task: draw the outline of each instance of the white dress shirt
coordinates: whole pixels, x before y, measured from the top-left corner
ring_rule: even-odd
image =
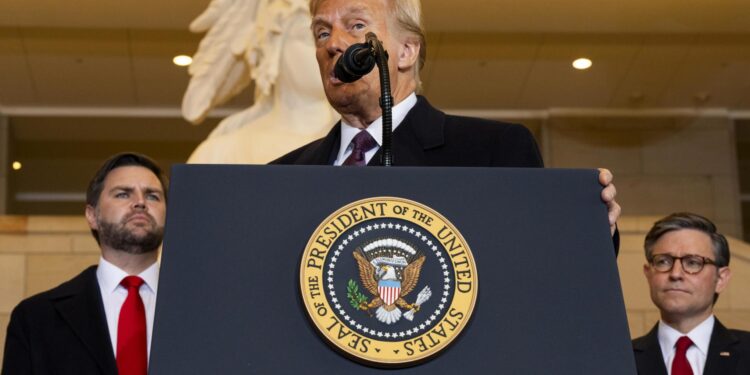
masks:
[[[679,338],[683,336],[688,336],[693,343],[686,352],[686,356],[694,374],[703,374],[712,332],[714,327],[715,319],[713,314],[692,330],[686,334],[681,333],[660,320],[658,328],[658,338],[668,374],[671,375],[671,368],[676,352],[676,343]]]
[[[336,159],[333,165],[340,166],[352,152],[353,146],[351,143],[352,139],[362,130],[347,124],[342,118],[341,123],[341,141],[339,151]],[[406,99],[392,107],[392,130],[395,131],[411,109],[417,104],[417,98],[415,93],[411,93]],[[369,125],[366,129],[377,143],[377,146],[365,153],[366,162],[368,163],[382,144],[382,116]]]
[[[119,317],[121,308],[128,294],[127,289],[119,284],[128,274],[111,263],[100,257],[99,265],[97,269],[96,274],[101,294],[112,346],[116,357],[117,351],[117,338]],[[157,289],[158,285],[159,267],[158,261],[138,275],[145,283],[140,287],[139,292],[143,302],[146,314],[147,334],[147,348],[148,358],[150,358],[150,353]]]

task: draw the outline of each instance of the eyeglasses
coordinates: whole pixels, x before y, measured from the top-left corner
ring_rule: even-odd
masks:
[[[681,257],[677,257],[667,254],[659,254],[653,256],[650,261],[650,263],[655,270],[659,272],[670,272],[673,268],[675,260],[680,260],[682,268],[687,274],[696,274],[700,272],[706,264],[712,265],[716,265],[715,261],[708,258],[697,255],[688,254]]]

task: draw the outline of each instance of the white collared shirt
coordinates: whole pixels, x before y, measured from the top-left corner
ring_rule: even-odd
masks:
[[[702,374],[704,369],[711,337],[715,321],[714,315],[712,315],[686,334],[681,333],[660,320],[658,328],[658,338],[668,374],[671,375],[671,368],[676,352],[676,343],[679,338],[687,335],[694,344],[687,349],[686,356],[694,374]]]
[[[120,281],[129,275],[124,271],[102,258],[100,258],[99,265],[97,269],[96,274],[101,294],[112,346],[116,357],[117,349],[117,337],[119,317],[121,308],[127,296],[128,292],[126,288],[120,285]],[[147,334],[147,343],[148,357],[150,360],[150,352],[157,290],[158,286],[159,268],[158,262],[156,262],[138,275],[144,280],[144,284],[140,287],[139,292],[143,302],[146,314]]]
[[[333,165],[340,166],[352,152],[353,146],[351,143],[352,139],[362,130],[347,124],[342,118],[341,123],[341,140],[338,155]],[[392,130],[395,131],[411,109],[417,104],[417,98],[415,93],[411,93],[409,96],[392,108]],[[366,129],[377,143],[377,146],[365,153],[366,162],[368,163],[382,144],[382,116],[369,125]]]

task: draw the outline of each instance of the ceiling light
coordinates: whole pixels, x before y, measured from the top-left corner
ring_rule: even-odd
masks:
[[[12,164],[12,169],[18,171],[16,170],[20,170],[22,167],[22,166],[21,162],[17,161],[14,161]]]
[[[590,59],[586,58],[579,58],[574,61],[573,60],[572,66],[576,69],[580,70],[584,70],[588,69],[592,66],[592,62]]]
[[[187,66],[191,64],[192,62],[192,57],[185,55],[178,55],[173,58],[173,62],[175,65],[182,66]]]

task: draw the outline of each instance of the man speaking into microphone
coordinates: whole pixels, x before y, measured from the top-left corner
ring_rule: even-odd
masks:
[[[360,77],[342,77],[341,67],[337,76],[336,63],[350,46],[365,42],[367,33],[375,34],[387,52],[393,102],[392,122],[393,132],[392,148],[394,166],[444,166],[543,167],[543,162],[534,138],[525,126],[480,119],[447,115],[432,106],[424,97],[416,95],[421,86],[419,72],[425,61],[426,45],[421,19],[421,5],[419,0],[311,0],[312,30],[315,41],[317,59],[326,96],[331,105],[341,116],[341,121],[324,137],[300,148],[272,162],[276,164],[337,165],[380,165],[383,120],[380,104],[380,78],[377,69]],[[620,208],[615,199],[616,192],[610,171],[601,168],[599,179],[603,187],[601,196],[608,208],[610,228],[613,235]]]

